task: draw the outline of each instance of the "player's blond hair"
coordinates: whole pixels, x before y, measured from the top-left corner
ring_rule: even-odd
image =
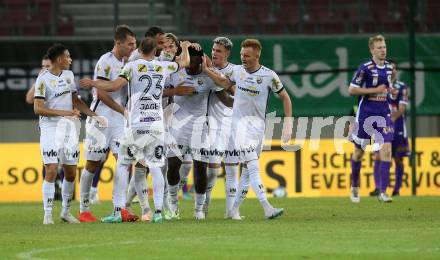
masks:
[[[259,53],[261,53],[262,47],[262,46],[259,40],[257,39],[246,39],[241,43],[241,47],[244,48],[250,47],[252,48]]]
[[[369,38],[369,40],[368,44],[370,49],[373,49],[375,41],[376,42],[381,42],[381,41],[385,42],[385,37],[381,35],[375,35],[377,36],[373,36]]]

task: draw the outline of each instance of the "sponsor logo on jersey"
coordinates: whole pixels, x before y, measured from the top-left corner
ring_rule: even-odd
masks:
[[[197,79],[197,84],[199,85],[203,85],[203,80],[200,78]]]
[[[163,70],[162,66],[156,65],[154,65],[154,70],[155,72],[159,72],[159,73],[163,71]]]
[[[172,65],[168,65],[167,69],[171,71],[175,71],[176,70],[176,66]]]
[[[361,84],[362,81],[364,77],[364,72],[362,69],[359,74],[356,78],[355,80],[356,84],[359,84],[357,85]]]
[[[161,118],[159,117],[141,117],[140,120],[140,122],[152,122],[161,120]]]
[[[242,91],[246,93],[250,96],[254,96],[259,95],[260,91],[259,90],[258,91],[256,86],[249,86],[246,88],[239,86],[237,87]]]
[[[39,94],[41,96],[45,95],[44,94],[44,84],[42,81],[38,88]]]
[[[70,90],[66,90],[60,93],[56,93],[55,96],[56,97],[57,97],[70,93]]]
[[[69,84],[73,83],[71,82],[73,81],[69,78],[66,78],[66,82]]]
[[[138,64],[138,72],[147,72],[147,68],[145,64]]]
[[[258,76],[256,80],[257,84],[261,84],[263,80],[262,77]]]
[[[109,66],[111,65],[107,65],[104,70],[105,77],[108,78],[109,78],[110,74],[111,67]]]

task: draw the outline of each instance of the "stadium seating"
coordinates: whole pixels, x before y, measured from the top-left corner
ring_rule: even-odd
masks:
[[[51,17],[52,11],[57,10],[53,5],[51,0],[0,0],[0,16],[2,23],[0,26],[0,36],[45,36],[50,35],[51,29]],[[58,11],[56,11],[55,24],[55,35],[72,35],[73,29],[73,25],[70,19]]]

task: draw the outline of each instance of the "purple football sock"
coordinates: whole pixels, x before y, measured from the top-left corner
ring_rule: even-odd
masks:
[[[375,189],[379,189],[380,185],[380,160],[375,160],[374,163],[374,170],[373,174],[375,186]]]
[[[352,187],[359,187],[360,181],[359,182],[360,177],[361,161],[354,161],[352,158],[351,161],[351,165],[352,171],[351,175],[352,179]]]
[[[402,163],[396,163],[395,172],[395,180],[394,193],[399,193],[401,185],[402,185],[402,180],[404,172],[404,164]]]
[[[390,178],[390,172],[391,162],[383,161],[381,161],[380,164],[380,191],[381,193],[385,193],[387,188],[389,184]]]

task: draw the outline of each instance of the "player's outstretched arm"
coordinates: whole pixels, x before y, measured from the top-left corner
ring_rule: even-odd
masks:
[[[82,113],[86,115],[95,119],[98,123],[100,127],[106,127],[107,125],[107,120],[102,117],[99,116],[88,107],[87,104],[85,104],[83,100],[80,99],[76,93],[73,93],[72,96],[72,100],[73,106],[77,109]]]
[[[163,90],[163,95],[164,97],[177,96],[184,96],[193,95],[196,89],[194,87],[190,86],[178,85],[177,87],[169,88]]]
[[[44,99],[36,98],[35,97],[34,104],[34,113],[41,116],[45,116],[49,117],[54,116],[79,116],[79,112],[74,110],[61,110],[46,108],[44,104]]]
[[[365,95],[374,94],[381,94],[381,93],[385,94],[388,92],[387,87],[386,85],[382,84],[375,88],[365,88],[359,87],[349,86],[348,91],[349,94],[353,96]]]
[[[284,121],[282,133],[282,140],[285,144],[289,142],[291,138],[293,125],[292,118],[292,107],[291,100],[286,90],[284,88],[282,91],[278,93],[279,96],[283,104],[284,112]]]
[[[202,64],[202,69],[215,83],[217,85],[220,87],[227,89],[233,85],[233,83],[225,76],[219,72],[215,71],[213,68],[208,66],[207,63],[207,59],[206,54],[203,58],[202,56],[203,61]]]
[[[109,92],[117,91],[126,85],[127,85],[128,80],[123,77],[118,77],[118,78],[112,81],[98,80],[93,80],[85,78],[86,79],[80,79],[79,83],[81,88],[90,88],[94,87],[101,90]]]

